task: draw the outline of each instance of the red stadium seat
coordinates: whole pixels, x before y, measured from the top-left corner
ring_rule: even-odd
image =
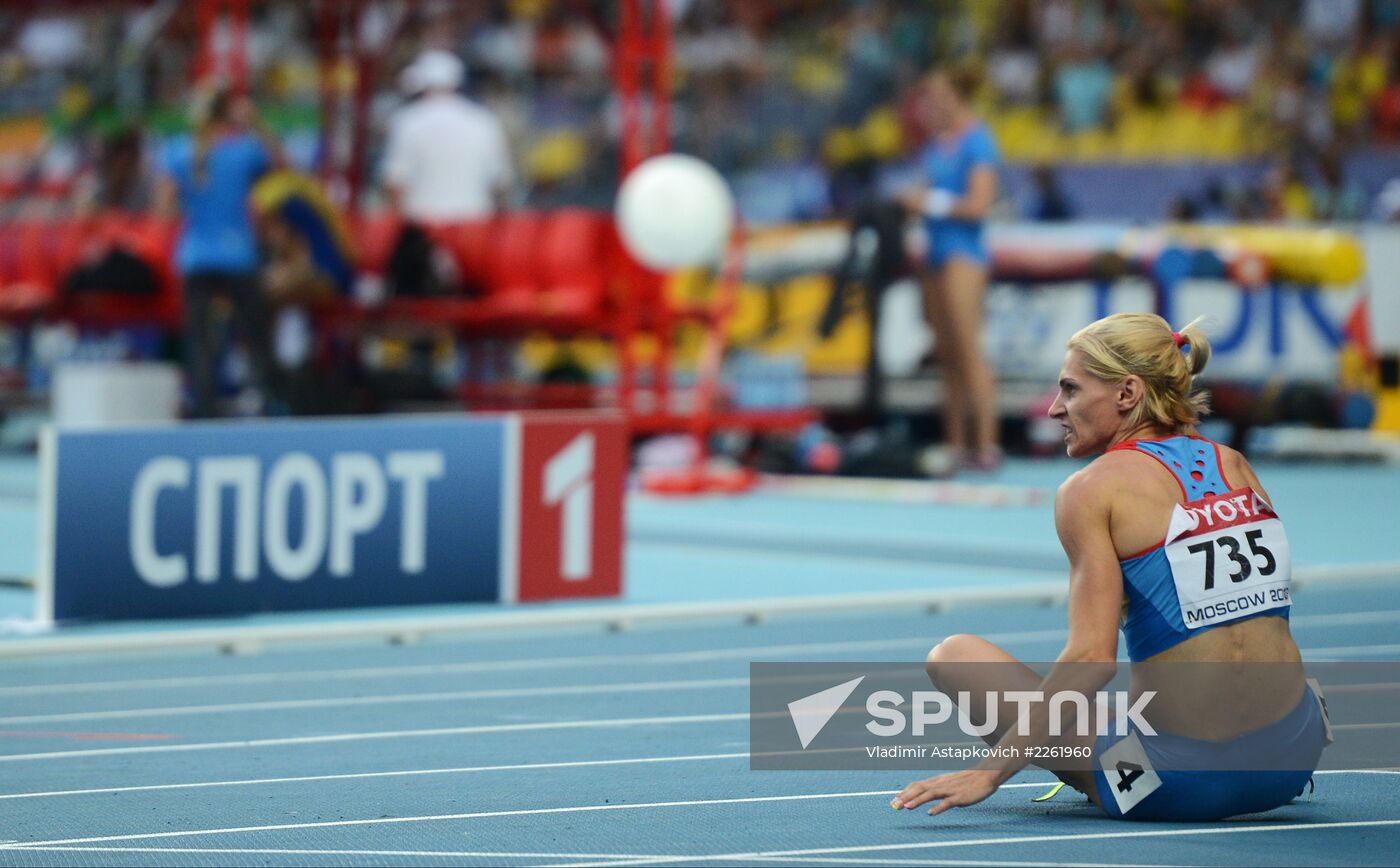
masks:
[[[450,254],[459,272],[464,287],[484,291],[490,286],[493,278],[493,246],[494,220],[473,220],[432,225],[426,228],[434,244]]]
[[[13,281],[5,288],[4,309],[8,315],[30,315],[51,305],[57,297],[57,275],[55,271],[54,236],[51,224],[37,221],[27,221],[13,225],[17,246]]]
[[[493,260],[487,300],[490,312],[508,321],[532,320],[538,309],[538,296],[544,287],[540,258],[540,245],[547,220],[546,215],[524,211],[502,214],[492,221],[491,234]]]
[[[0,293],[8,285],[16,280],[18,267],[18,231],[14,224],[6,223],[0,223]]]
[[[64,281],[71,272],[100,253],[100,245],[97,238],[98,219],[61,221],[50,224],[52,235],[52,270],[56,286],[61,288]]]
[[[182,298],[174,263],[174,250],[178,229],[174,222],[153,217],[111,211],[92,220],[68,224],[59,231],[59,272],[65,274],[84,257],[115,248],[121,248],[143,261],[156,273],[159,289],[156,295],[133,295],[123,292],[88,291],[63,297],[56,312],[61,316],[86,326],[109,327],[132,325],[151,325],[178,329],[182,315]],[[81,232],[80,238],[71,237],[73,232]]]
[[[352,229],[356,250],[358,268],[362,271],[381,275],[386,269],[395,243],[401,230],[402,223],[397,218],[381,215],[367,215],[361,217]]]
[[[383,306],[367,309],[345,305],[340,316],[363,322],[392,322],[413,327],[449,326],[463,334],[511,335],[537,329],[557,334],[607,330],[604,320],[610,286],[619,266],[618,246],[608,214],[568,208],[557,212],[509,212],[487,220],[425,225],[433,245],[450,255],[461,276],[461,296],[389,299]],[[372,218],[361,222],[358,228],[362,268],[383,270],[400,227],[394,221]]]
[[[0,318],[6,318],[18,315],[20,311],[13,308],[12,295],[18,289],[19,275],[20,232],[15,224],[0,224]]]
[[[547,318],[562,318],[575,321],[592,320],[600,314],[604,304],[612,266],[608,253],[610,220],[607,214],[569,208],[550,215],[539,242],[538,254],[544,289],[540,302],[540,314]]]

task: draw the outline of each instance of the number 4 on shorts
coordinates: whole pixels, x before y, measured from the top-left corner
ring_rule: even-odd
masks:
[[[1120,792],[1126,793],[1130,791],[1133,783],[1144,775],[1144,771],[1141,766],[1127,761],[1118,761],[1115,766],[1119,776],[1119,780],[1116,785],[1116,789]]]
[[[1100,792],[1100,799],[1104,801],[1107,795],[1111,795],[1121,814],[1127,815],[1132,808],[1161,786],[1162,782],[1147,756],[1135,731],[1098,756],[1098,761],[1104,773],[1104,778],[1110,785],[1108,794]]]

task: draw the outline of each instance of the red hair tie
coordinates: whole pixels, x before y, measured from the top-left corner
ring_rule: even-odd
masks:
[[[1176,346],[1179,348],[1187,343],[1186,339],[1180,332],[1174,331],[1172,333],[1172,338]]]

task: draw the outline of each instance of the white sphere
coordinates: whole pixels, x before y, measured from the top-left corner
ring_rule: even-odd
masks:
[[[684,154],[667,154],[650,158],[639,165],[625,178],[617,197],[615,217],[620,235],[627,248],[637,260],[656,270],[667,270],[715,263],[721,258],[732,230],[734,217],[734,199],[725,181],[715,169],[702,160]]]

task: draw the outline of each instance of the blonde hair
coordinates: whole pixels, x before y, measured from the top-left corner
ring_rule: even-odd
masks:
[[[1195,425],[1209,410],[1208,392],[1192,390],[1194,377],[1204,369],[1211,355],[1210,343],[1199,327],[1204,318],[1195,319],[1176,334],[1161,316],[1144,313],[1121,313],[1103,318],[1081,329],[1067,343],[1067,348],[1081,352],[1086,369],[1095,377],[1110,383],[1119,383],[1131,375],[1140,376],[1146,388],[1143,398],[1132,410],[1127,421],[1133,427],[1149,422],[1174,431]]]

